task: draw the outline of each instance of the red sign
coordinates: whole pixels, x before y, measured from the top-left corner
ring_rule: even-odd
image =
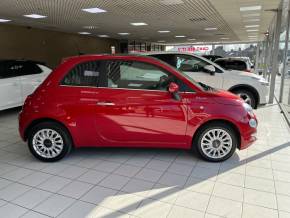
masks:
[[[178,48],[178,51],[181,52],[188,52],[203,51],[208,51],[209,49],[209,47],[205,46],[198,46],[194,47],[194,46],[192,47],[184,47]]]

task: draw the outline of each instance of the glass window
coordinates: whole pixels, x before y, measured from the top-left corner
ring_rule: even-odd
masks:
[[[64,78],[61,83],[62,85],[79,86],[87,86],[96,87],[100,86],[101,78],[100,80],[101,75],[102,61],[90,61],[92,62],[87,62],[79,64],[72,69]]]
[[[225,69],[230,70],[236,70],[243,71],[247,70],[247,64],[245,62],[237,60],[217,60],[215,63],[219,65]]]
[[[108,61],[106,65],[107,75],[107,86],[113,88],[141,89],[150,90],[167,90],[170,82],[176,82],[180,87],[180,91],[193,91],[185,84],[179,80],[169,73],[153,65],[147,63],[132,61]]]
[[[24,61],[23,66],[20,72],[22,76],[23,75],[29,75],[38,74],[42,73],[42,71],[40,67],[36,64],[31,62],[25,62]]]
[[[22,63],[18,63],[14,61],[2,61],[4,62],[0,62],[0,78],[4,79],[5,78],[10,78],[14,77],[21,76],[21,72],[23,67],[23,65]]]

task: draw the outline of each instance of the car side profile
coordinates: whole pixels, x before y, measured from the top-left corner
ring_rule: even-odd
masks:
[[[55,161],[64,157],[72,148],[89,147],[120,147],[173,148],[194,150],[203,158],[209,161],[221,161],[230,158],[236,149],[245,149],[256,140],[257,119],[250,106],[246,104],[237,96],[226,91],[216,90],[206,86],[201,86],[193,80],[167,64],[151,57],[114,55],[85,55],[66,59],[60,66],[55,69],[33,94],[28,97],[19,116],[19,131],[23,140],[28,142],[28,146],[32,154],[37,158],[43,161]]]
[[[0,60],[0,111],[6,109],[15,107],[22,106],[25,99],[29,95],[40,85],[49,74],[52,71],[42,63],[33,61],[25,60]]]
[[[257,108],[258,105],[262,105],[267,103],[268,87],[269,83],[263,78],[255,74],[250,74],[246,72],[234,70],[226,70],[221,67],[215,63],[207,59],[200,56],[188,53],[172,52],[154,52],[150,53],[145,53],[142,55],[151,56],[157,58],[167,63],[188,75],[197,81],[216,88],[227,90],[237,95],[254,108]]]

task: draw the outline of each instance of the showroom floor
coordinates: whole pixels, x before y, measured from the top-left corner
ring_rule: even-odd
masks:
[[[210,163],[202,161],[186,151],[169,150],[103,149],[84,149],[75,151],[67,158],[57,163],[43,163],[38,161],[31,156],[25,144],[20,140],[17,130],[17,110],[12,110],[0,113],[0,217],[7,218],[23,217],[28,218],[57,217],[65,218],[126,217],[147,217],[151,218],[174,217],[206,218],[223,217],[278,217],[283,218],[290,217],[290,132],[277,105],[271,105],[260,109],[256,112],[260,121],[258,131],[259,140],[249,149],[236,153],[232,158],[222,163]]]

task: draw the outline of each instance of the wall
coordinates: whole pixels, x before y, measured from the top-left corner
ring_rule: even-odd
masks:
[[[37,29],[11,25],[2,24],[0,27],[0,59],[30,59],[45,62],[48,66],[53,67],[58,65],[63,57],[78,55],[79,52],[88,54],[89,53],[111,53],[111,46],[116,46],[116,52],[118,52],[118,41],[113,39],[104,39],[88,36],[53,31],[47,30]]]

